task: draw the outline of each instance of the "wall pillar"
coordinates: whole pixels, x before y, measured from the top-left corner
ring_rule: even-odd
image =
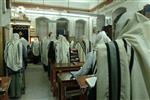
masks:
[[[4,75],[4,31],[3,27],[0,27],[0,75]]]

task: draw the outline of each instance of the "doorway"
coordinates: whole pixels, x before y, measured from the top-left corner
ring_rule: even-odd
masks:
[[[20,37],[24,37],[28,42],[28,40],[29,26],[27,25],[14,25],[12,26],[13,28],[13,33],[18,33],[18,34],[22,36]]]
[[[58,37],[58,35],[62,35],[65,36],[68,40],[69,34],[68,29],[68,25],[69,21],[65,18],[59,18],[61,19],[57,19],[57,29],[56,27],[57,31],[56,30],[57,34]]]

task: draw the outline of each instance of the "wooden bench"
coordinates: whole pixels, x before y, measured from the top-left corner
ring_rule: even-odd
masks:
[[[58,91],[59,95],[57,96],[59,96],[59,100],[66,100],[68,98],[81,95],[80,88],[76,80],[74,79],[70,79],[70,77],[71,73],[67,72],[69,73],[65,72],[67,73],[58,73],[57,77],[58,83]]]
[[[56,87],[57,79],[56,81],[57,75],[57,73],[67,72],[74,71],[78,71],[83,64],[83,62],[78,62],[80,63],[73,63],[75,64],[69,63],[61,63],[51,64],[50,80],[51,82],[51,87],[54,97],[56,94]]]

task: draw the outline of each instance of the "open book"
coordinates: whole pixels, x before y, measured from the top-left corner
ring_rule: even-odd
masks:
[[[92,76],[94,77],[86,78],[86,81],[90,88],[93,88],[95,86],[97,79],[97,77],[96,76]]]

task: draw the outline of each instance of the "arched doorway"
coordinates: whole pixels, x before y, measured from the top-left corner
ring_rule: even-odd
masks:
[[[56,30],[57,34],[58,37],[58,35],[62,35],[65,36],[68,40],[69,34],[68,29],[68,25],[69,21],[65,18],[59,18],[61,19],[57,19],[57,29],[56,27],[57,31]]]
[[[17,33],[22,37],[24,37],[28,42],[28,37],[29,33],[28,35],[29,31],[29,27],[31,26],[27,25],[12,25],[13,31],[13,33]]]

